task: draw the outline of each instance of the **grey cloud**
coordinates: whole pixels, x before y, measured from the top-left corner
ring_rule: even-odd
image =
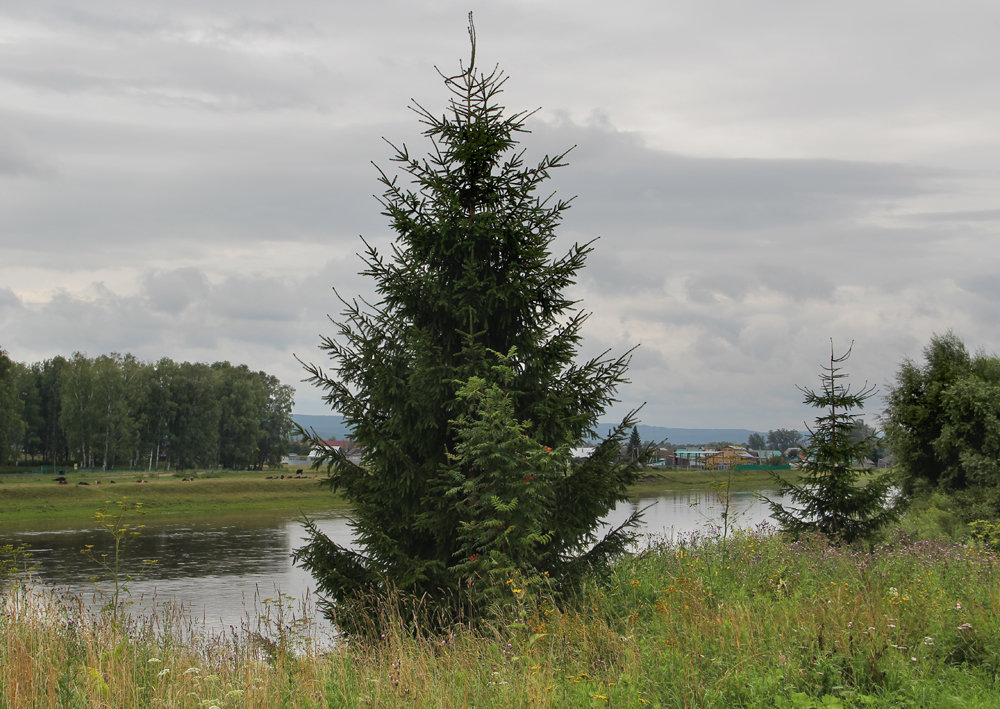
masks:
[[[163,271],[156,271],[147,274],[141,288],[143,294],[154,311],[175,315],[189,307],[192,303],[202,301],[210,288],[208,280],[204,273],[194,268],[189,267]]]
[[[231,243],[246,245],[257,240],[311,242],[329,247],[340,238],[345,248],[354,248],[359,233],[376,239],[387,230],[372,195],[378,185],[369,162],[372,149],[383,147],[376,135],[360,140],[356,132],[340,132],[333,141],[328,135],[312,134],[323,149],[297,135],[275,144],[263,135],[232,129],[228,135],[210,135],[208,148],[201,147],[199,135],[182,139],[170,134],[163,145],[155,132],[124,131],[117,135],[110,127],[76,126],[76,134],[92,149],[91,168],[64,170],[55,184],[18,183],[1,196],[0,238],[23,250],[23,265],[60,265],[70,268],[96,267],[108,262],[141,264],[148,253],[181,253],[192,259],[207,248]],[[48,139],[48,133],[33,136],[38,143]],[[61,127],[52,124],[48,130],[55,135]],[[66,138],[53,135],[56,143]]]
[[[908,215],[908,219],[933,223],[959,224],[964,223],[991,223],[1000,222],[1000,209],[993,209],[989,210],[961,211],[953,211],[920,213]]]
[[[278,322],[293,321],[299,319],[303,305],[289,285],[272,278],[233,277],[214,289],[213,297],[214,304],[221,317],[239,320]]]
[[[8,136],[0,136],[0,176],[11,178],[47,178],[54,175],[54,168],[48,160],[36,152],[27,149],[22,145],[18,145],[23,139]]]
[[[600,227],[628,230],[634,223],[668,225],[673,229],[767,229],[854,220],[882,210],[886,204],[940,190],[939,181],[954,175],[944,169],[891,164],[808,159],[792,160],[707,158],[660,151],[646,147],[636,136],[611,130],[605,125],[581,126],[566,121],[536,128],[532,144],[579,145],[569,156],[570,165],[555,174],[561,192],[579,195],[571,213]]]
[[[0,288],[0,311],[5,310],[14,310],[22,308],[22,303],[16,294],[9,288]]]
[[[969,292],[982,297],[990,299],[994,302],[1000,301],[1000,280],[995,273],[988,275],[976,276],[959,280],[959,285],[964,289]]]
[[[119,295],[98,284],[94,288],[95,296],[81,297],[62,292],[43,304],[22,308],[7,319],[13,341],[21,348],[33,341],[43,342],[55,353],[79,350],[93,352],[130,351],[142,358],[155,359],[164,356],[179,358],[199,358],[199,354],[221,349],[236,353],[248,349],[285,350],[288,341],[307,331],[302,321],[303,308],[290,284],[275,278],[235,278],[217,286],[211,286],[203,274],[195,269],[187,268],[148,274],[140,296]],[[215,358],[236,359],[235,354]]]

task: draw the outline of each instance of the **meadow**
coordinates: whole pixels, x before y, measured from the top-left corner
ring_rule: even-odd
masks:
[[[296,476],[294,468],[273,471],[186,471],[175,473],[130,473],[70,472],[67,476],[70,484],[60,485],[53,482],[55,476],[35,474],[0,474],[0,529],[44,527],[48,524],[85,526],[92,518],[95,510],[109,499],[125,497],[143,501],[147,521],[232,512],[278,511],[309,512],[347,506],[343,499],[320,488],[318,484],[321,474],[311,471]]]
[[[325,474],[309,469],[298,475],[296,466],[287,466],[278,470],[258,471],[184,471],[167,473],[127,472],[69,472],[67,485],[55,484],[55,474],[0,472],[0,529],[42,528],[55,525],[84,526],[91,521],[95,510],[109,499],[124,497],[143,501],[146,522],[214,514],[283,511],[312,512],[349,507],[345,500],[317,485]],[[730,480],[728,471],[666,470],[652,472],[632,488],[633,493],[666,489],[711,489],[713,485],[729,484],[732,490],[756,490],[768,484],[770,477],[766,470],[741,471]],[[795,475],[790,470],[782,474]]]
[[[354,707],[358,706],[599,707],[991,707],[1000,704],[1000,565],[996,552],[977,543],[913,539],[900,532],[873,548],[832,547],[819,537],[792,541],[764,526],[753,530],[652,541],[644,552],[620,559],[608,578],[590,580],[575,600],[556,602],[540,583],[529,587],[516,578],[503,582],[511,602],[500,619],[478,628],[458,627],[438,636],[414,633],[405,618],[388,617],[380,637],[337,642],[320,640],[311,610],[286,598],[266,599],[242,627],[220,634],[207,633],[179,608],[134,618],[124,611],[88,614],[79,598],[62,597],[57,590],[16,586],[7,592],[0,621],[0,707]]]

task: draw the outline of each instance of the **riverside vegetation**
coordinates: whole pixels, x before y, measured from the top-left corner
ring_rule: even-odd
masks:
[[[620,558],[606,578],[587,580],[576,598],[555,601],[544,585],[511,578],[502,581],[503,612],[475,628],[458,624],[439,634],[422,634],[387,604],[372,622],[381,631],[331,643],[321,639],[310,609],[285,597],[260,600],[241,628],[212,634],[175,606],[148,615],[88,611],[82,599],[20,582],[7,587],[0,623],[0,707],[120,707],[561,706],[835,707],[840,706],[995,706],[1000,699],[1000,596],[996,525],[985,524],[971,542],[914,539],[899,531],[875,547],[830,546],[821,536],[804,536],[797,542],[766,528],[654,541],[640,554]]]

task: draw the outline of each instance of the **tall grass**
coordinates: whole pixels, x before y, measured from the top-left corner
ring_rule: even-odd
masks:
[[[796,707],[871,706],[897,707],[998,706],[1000,699],[1000,562],[992,551],[972,545],[898,537],[873,549],[834,548],[818,537],[792,542],[763,528],[720,536],[694,536],[651,544],[644,552],[619,561],[609,579],[591,581],[576,599],[555,603],[544,590],[528,595],[515,578],[505,587],[516,601],[503,620],[477,629],[459,627],[444,635],[420,635],[405,618],[388,617],[381,637],[332,643],[320,641],[302,611],[290,613],[288,599],[264,600],[261,616],[223,634],[208,633],[179,609],[115,621],[110,614],[90,614],[78,599],[21,588],[7,594],[0,629],[0,707],[182,707],[531,706]]]

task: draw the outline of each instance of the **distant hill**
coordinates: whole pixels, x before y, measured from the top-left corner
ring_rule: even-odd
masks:
[[[702,445],[713,442],[727,442],[744,444],[753,431],[746,429],[675,428],[645,425],[639,424],[638,429],[642,441],[666,441],[675,446],[684,445]],[[315,415],[293,414],[291,419],[308,430],[313,430],[322,438],[329,440],[342,440],[348,438],[349,433],[340,415]],[[598,432],[604,433],[613,428],[615,424],[603,423],[597,427]]]
[[[325,440],[344,440],[348,438],[348,430],[343,421],[343,417],[338,415],[320,415],[292,414],[292,420],[308,431],[313,431],[321,438]]]
[[[642,441],[666,442],[673,446],[696,445],[702,445],[715,442],[727,442],[737,444],[745,444],[752,433],[761,433],[766,436],[766,432],[759,432],[747,429],[711,428],[680,428],[645,425],[639,424],[638,429]],[[597,430],[600,434],[604,434],[613,429],[615,424],[603,423],[598,425]]]

